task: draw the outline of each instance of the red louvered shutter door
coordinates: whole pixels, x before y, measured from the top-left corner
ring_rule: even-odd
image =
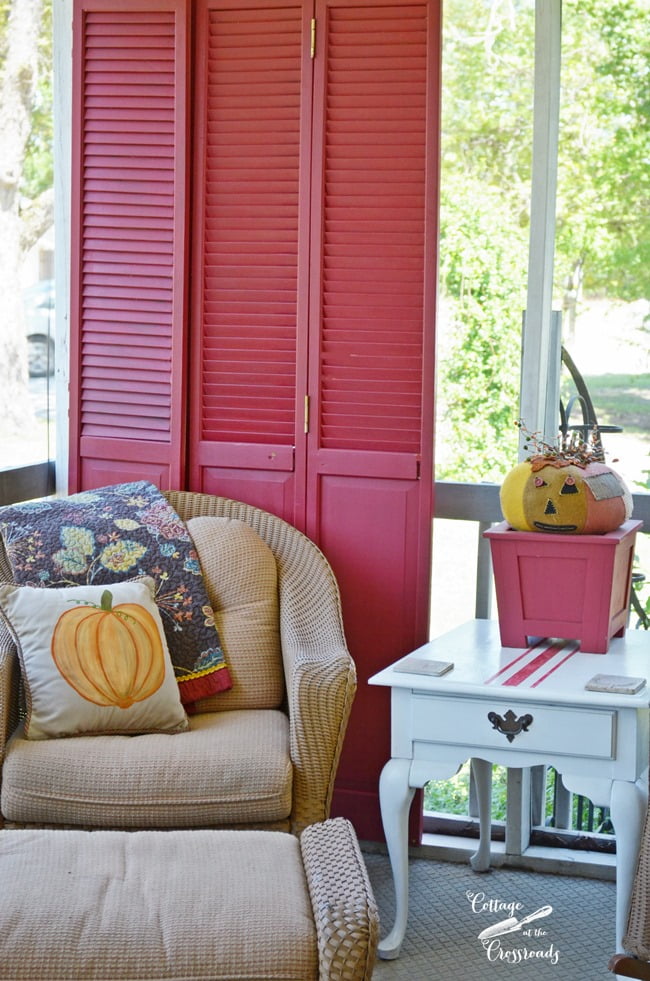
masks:
[[[318,55],[315,62],[312,281],[310,317],[310,429],[308,438],[307,533],[318,542],[334,567],[342,592],[346,633],[359,673],[359,686],[338,775],[335,808],[353,819],[361,837],[379,838],[378,776],[390,753],[390,719],[386,693],[366,685],[368,676],[427,640],[432,498],[434,360],[433,356],[437,196],[438,3],[432,2],[317,0]]]
[[[186,0],[76,0],[72,281],[71,488],[137,477],[183,488],[187,436],[189,488],[247,501],[282,516],[310,534],[331,561],[341,588],[346,632],[360,680],[339,770],[333,810],[351,817],[361,838],[381,838],[377,778],[391,751],[388,693],[367,685],[368,676],[427,640],[433,479],[433,350],[437,241],[440,0],[315,0],[191,0],[196,48],[192,64],[193,142],[189,147],[185,114],[188,104]],[[192,152],[191,276],[188,263],[186,156]],[[312,12],[317,23],[314,58],[310,51]],[[190,331],[185,345],[186,281]]]
[[[195,165],[194,256],[191,410],[190,483],[194,489],[218,493],[264,507],[290,520],[296,520],[295,502],[304,491],[304,448],[296,445],[296,429],[305,388],[308,210],[310,77],[309,12],[304,13],[302,0],[201,0],[197,33],[197,115]]]
[[[148,477],[162,487],[181,486],[184,461],[184,346],[186,251],[186,170],[187,26],[184,0],[130,0],[126,2],[83,0],[75,4],[74,25],[72,266],[71,283],[71,403],[70,484],[71,490]]]

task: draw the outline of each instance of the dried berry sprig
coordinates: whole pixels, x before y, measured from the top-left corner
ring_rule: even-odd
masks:
[[[550,463],[554,462],[567,465],[572,464],[583,467],[595,462],[605,462],[605,455],[598,427],[594,426],[591,430],[587,440],[583,439],[578,429],[565,434],[560,432],[553,443],[546,440],[540,432],[530,432],[520,418],[515,424],[520,431],[524,440],[523,449],[531,454],[527,459],[534,460],[546,459]]]

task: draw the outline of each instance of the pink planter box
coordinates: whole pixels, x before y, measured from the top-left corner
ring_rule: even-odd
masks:
[[[582,652],[606,654],[611,637],[624,635],[628,619],[629,599],[636,532],[642,525],[641,521],[628,520],[616,530],[602,535],[571,535],[515,531],[505,522],[483,533],[490,541],[495,581],[501,640],[504,647],[526,648],[531,637],[553,637],[579,640]]]

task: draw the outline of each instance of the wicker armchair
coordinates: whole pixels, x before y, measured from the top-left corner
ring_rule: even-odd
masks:
[[[190,716],[190,731],[171,735],[164,734],[77,736],[64,739],[26,740],[20,728],[20,672],[16,650],[6,629],[0,624],[0,738],[2,819],[4,826],[96,827],[113,828],[254,827],[301,832],[306,826],[324,820],[329,814],[335,776],[356,685],[356,671],[344,639],[338,587],[328,562],[314,544],[286,522],[253,506],[205,494],[170,491],[165,495],[184,521],[196,524],[198,530],[249,525],[270,550],[275,560],[279,601],[279,691],[270,702],[265,697],[266,673],[253,679],[254,651],[247,651],[241,673],[228,655],[228,631],[222,632],[218,620],[220,583],[213,580],[225,576],[223,563],[211,572],[210,547],[194,538],[204,570],[207,588],[235,679],[234,689],[199,703],[199,713]],[[9,578],[6,559],[0,543],[0,580]],[[236,553],[230,556],[233,575],[241,574]]]
[[[650,981],[650,808],[647,808],[641,839],[626,928],[623,938],[624,952],[615,953],[611,958],[607,968],[618,977],[627,977],[646,981]]]

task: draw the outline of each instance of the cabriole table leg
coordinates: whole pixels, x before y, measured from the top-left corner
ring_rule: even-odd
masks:
[[[408,815],[415,788],[409,786],[410,760],[394,758],[387,762],[381,773],[379,787],[382,821],[394,879],[396,910],[394,926],[390,932],[378,945],[378,956],[383,959],[393,959],[398,958],[406,929],[408,913]]]
[[[478,850],[470,856],[470,867],[477,872],[489,871],[491,858],[491,798],[492,776],[492,764],[482,759],[472,758],[471,763],[471,769],[476,788],[479,817],[480,833]]]

